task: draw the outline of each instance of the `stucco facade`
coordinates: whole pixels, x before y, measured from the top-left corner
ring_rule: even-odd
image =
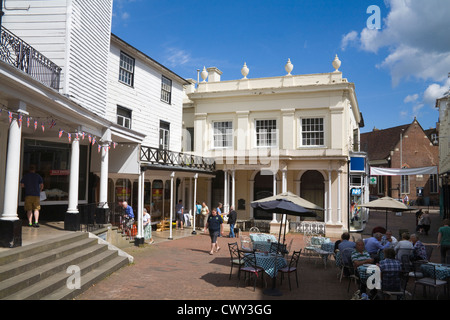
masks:
[[[286,65],[287,75],[277,77],[250,79],[248,67],[244,66],[242,72],[244,79],[221,81],[221,71],[216,68],[205,68],[201,74],[203,81],[187,87],[183,115],[185,134],[184,147],[186,151],[193,145],[193,154],[215,158],[218,171],[216,178],[206,184],[206,201],[215,207],[218,201],[223,202],[226,212],[229,206],[236,206],[239,219],[271,219],[266,215],[251,208],[250,203],[254,200],[285,191],[291,191],[315,203],[325,209],[317,219],[326,223],[328,235],[337,236],[348,229],[348,164],[350,152],[359,150],[359,127],[363,123],[355,92],[355,85],[344,78],[339,70],[340,62],[337,58],[333,62],[334,72],[304,75],[291,75],[292,67],[290,60]],[[292,222],[300,218],[289,217]],[[278,217],[272,217],[273,222]]]

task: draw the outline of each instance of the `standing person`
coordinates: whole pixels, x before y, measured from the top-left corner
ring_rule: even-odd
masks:
[[[205,202],[202,202],[202,204],[201,213],[203,217],[203,223],[204,231],[206,234],[206,230],[207,220],[210,212],[208,207]]]
[[[134,222],[134,213],[132,207],[128,205],[129,204],[125,201],[123,202],[122,203],[122,207],[124,208],[125,212],[124,216],[126,220],[126,226],[127,228],[131,228]]]
[[[234,209],[234,206],[230,206],[230,211],[228,215],[228,223],[230,226],[229,238],[235,238],[234,230],[237,218],[237,213]]]
[[[431,220],[428,211],[424,211],[424,213],[420,216],[418,224],[417,229],[416,231],[420,231],[418,232],[421,233],[425,232],[426,235],[428,235],[428,232],[430,228],[431,222]]]
[[[209,231],[211,240],[211,246],[210,255],[212,255],[215,248],[215,252],[219,252],[220,248],[217,241],[218,236],[222,234],[223,232],[223,221],[222,217],[218,214],[216,209],[212,209],[211,215],[208,216],[206,227]]]
[[[447,263],[447,259],[450,254],[450,228],[449,223],[450,225],[450,219],[444,219],[443,222],[443,226],[439,228],[438,233],[437,244],[437,248],[441,249],[440,250],[441,259],[441,263]]]
[[[143,211],[143,221],[144,237],[144,241],[146,240],[150,240],[148,244],[152,244],[154,241],[152,237],[152,236],[151,217],[146,208],[144,208]]]
[[[183,230],[184,230],[183,226],[184,214],[184,208],[182,204],[182,200],[179,200],[179,201],[176,207],[176,222],[177,220],[176,228],[178,231],[179,227],[179,223],[180,225],[180,229]]]
[[[198,201],[196,203],[195,209],[196,208],[195,218],[196,220],[196,225],[197,229],[200,229],[200,227],[201,213],[202,207]]]
[[[219,215],[222,216],[223,219],[223,215],[222,210],[223,204],[219,202],[217,207],[216,210]]]
[[[24,188],[25,194],[25,199],[24,208],[27,213],[29,227],[33,226],[37,228],[39,227],[39,212],[41,208],[40,203],[40,194],[44,186],[42,177],[36,173],[36,166],[32,164],[29,168],[29,172],[22,177],[21,182],[21,187]],[[34,213],[34,225],[32,224],[33,218]]]

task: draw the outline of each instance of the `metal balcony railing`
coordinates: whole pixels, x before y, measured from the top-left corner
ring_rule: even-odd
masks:
[[[206,172],[211,173],[215,171],[215,163],[214,159],[191,155],[173,151],[149,147],[141,146],[141,152],[140,159],[142,163],[146,163],[150,165],[165,167],[169,169],[186,169],[194,171],[202,171]]]
[[[45,85],[59,91],[60,85],[60,80],[61,68],[21,39],[5,28],[1,26],[0,47],[0,60],[19,69]]]

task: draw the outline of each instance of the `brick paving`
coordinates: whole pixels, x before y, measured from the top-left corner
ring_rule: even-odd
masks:
[[[76,300],[215,300],[225,301],[230,300],[349,300],[356,289],[355,283],[351,284],[349,292],[347,292],[348,279],[342,279],[341,283],[337,277],[338,271],[333,260],[329,261],[326,270],[321,260],[302,256],[299,263],[299,288],[296,288],[295,279],[291,278],[292,290],[290,292],[286,276],[282,285],[277,281],[277,288],[282,292],[282,296],[276,297],[265,295],[260,281],[254,292],[252,283],[242,284],[238,287],[235,267],[230,281],[229,278],[230,268],[229,253],[227,243],[236,241],[236,239],[219,238],[221,250],[213,255],[209,255],[210,245],[210,238],[199,231],[197,235],[166,241],[159,241],[154,244],[126,249],[134,258],[133,264],[118,271],[78,296]],[[398,237],[398,229],[409,229],[411,233],[415,231],[415,218],[414,211],[397,216],[393,213],[389,213],[388,226],[393,232],[394,236]],[[424,243],[436,245],[437,230],[442,224],[437,210],[431,210],[432,222],[430,235],[420,237]],[[357,237],[367,237],[374,226],[385,226],[385,212],[373,212],[365,232],[353,234]],[[287,244],[293,238],[292,249],[297,250],[304,247],[302,234],[287,234]],[[431,260],[439,263],[439,253],[435,248]],[[272,284],[270,278],[265,276],[269,288]],[[408,289],[412,291],[413,280],[410,279]],[[181,232],[174,230],[174,239]],[[418,291],[417,299],[423,298]],[[440,299],[446,298],[442,292]]]

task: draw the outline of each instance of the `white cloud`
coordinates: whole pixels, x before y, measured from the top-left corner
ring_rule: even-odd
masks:
[[[423,99],[425,103],[434,106],[436,102],[436,98],[437,99],[441,97],[449,90],[450,86],[450,79],[449,77],[442,85],[435,83],[432,84],[428,86],[424,93],[424,97]]]
[[[414,102],[419,98],[419,95],[417,94],[412,94],[414,95],[409,95],[406,97],[405,97],[404,101],[405,103]]]
[[[165,49],[165,64],[172,68],[189,63],[192,59],[191,60],[191,55],[185,51],[181,49],[173,47],[169,47]]]
[[[450,30],[450,1],[436,0],[419,1],[415,0],[385,0],[389,12],[382,22],[380,30],[364,28],[359,35],[354,30],[342,37],[341,46],[343,50],[351,44],[358,43],[360,49],[369,52],[377,53],[383,48],[387,49],[389,53],[376,67],[389,69],[394,87],[404,79],[415,79],[427,81],[444,81],[450,69],[450,44],[448,30]]]
[[[341,41],[341,49],[344,51],[346,47],[350,44],[356,43],[358,40],[358,32],[356,31],[352,31],[345,35],[344,35]]]

